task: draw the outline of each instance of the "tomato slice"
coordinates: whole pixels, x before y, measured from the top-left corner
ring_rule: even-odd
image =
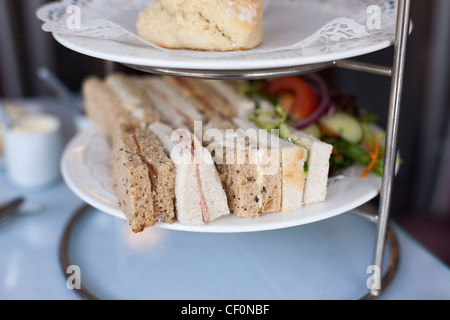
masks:
[[[277,78],[269,82],[265,92],[272,97],[279,97],[279,103],[292,119],[299,120],[304,119],[313,114],[318,106],[318,99],[309,85],[303,80],[296,76]]]

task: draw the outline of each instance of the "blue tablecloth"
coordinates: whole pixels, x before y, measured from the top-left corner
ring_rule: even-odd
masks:
[[[346,214],[327,220],[308,225],[281,230],[257,233],[220,235],[214,234],[197,234],[160,230],[135,237],[129,232],[126,222],[92,209],[79,223],[71,239],[70,256],[74,264],[81,266],[83,284],[99,297],[107,299],[351,299],[357,299],[366,293],[367,268],[370,264],[373,251],[374,227],[371,223],[352,214]],[[6,225],[0,226],[0,299],[80,299],[75,291],[68,288],[59,260],[59,244],[63,231],[71,217],[83,204],[62,182],[41,191],[28,191],[17,189],[9,184],[4,173],[0,173],[0,203],[20,195],[25,195],[29,203],[44,204],[45,210],[39,213],[21,215]],[[450,270],[401,229],[394,226],[399,241],[401,258],[398,273],[380,298],[384,299],[450,299]]]
[[[70,262],[80,269],[80,282],[99,298],[110,299],[301,299],[358,299],[367,293],[368,268],[372,260],[376,226],[366,220],[349,213],[317,223],[276,231],[236,234],[200,234],[171,231],[155,228],[141,235],[132,235],[126,222],[93,209],[85,214],[75,227],[68,247]],[[0,167],[0,203],[23,195],[29,204],[43,205],[44,210],[34,214],[22,214],[9,223],[0,227],[0,299],[80,299],[75,289],[70,289],[60,263],[59,248],[61,237],[72,216],[85,204],[61,181],[43,190],[34,191],[17,189],[8,182],[5,172]],[[395,224],[393,224],[400,245],[400,264],[395,278],[382,294],[381,299],[450,299],[450,269]],[[66,120],[68,111],[50,99],[39,101],[39,105]],[[66,140],[73,135],[73,130],[65,130]]]

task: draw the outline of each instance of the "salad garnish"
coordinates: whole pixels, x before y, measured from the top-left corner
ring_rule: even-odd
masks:
[[[255,102],[255,108],[249,119],[259,128],[269,130],[278,130],[282,139],[295,143],[293,132],[299,130],[332,145],[333,151],[330,160],[330,176],[357,163],[365,167],[361,177],[366,177],[370,172],[379,176],[383,175],[384,146],[385,134],[374,126],[377,120],[377,116],[363,109],[358,106],[356,97],[350,94],[344,94],[337,88],[331,88],[319,74],[315,73],[306,75],[285,77],[271,80],[256,80],[238,84],[240,91]]]

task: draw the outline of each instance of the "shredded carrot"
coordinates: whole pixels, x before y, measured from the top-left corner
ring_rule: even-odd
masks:
[[[321,132],[322,137],[323,136],[329,136],[331,137],[336,135],[336,133],[332,130],[329,128],[322,125],[319,125],[319,128]]]
[[[332,153],[333,156],[338,159],[342,159],[344,157],[336,150],[334,149],[336,148],[333,148]]]
[[[365,141],[361,143],[361,145],[367,147],[369,150],[374,149],[374,145],[372,141]]]
[[[377,134],[374,134],[374,138],[375,142],[374,143],[368,142],[364,143],[365,146],[369,147],[368,152],[369,155],[371,159],[371,161],[368,165],[363,172],[361,176],[363,178],[367,176],[370,170],[371,171],[372,170],[376,163],[378,159],[380,151],[380,146],[378,136]]]

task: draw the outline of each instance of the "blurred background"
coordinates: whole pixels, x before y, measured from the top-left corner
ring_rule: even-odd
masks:
[[[450,252],[447,244],[450,243],[450,116],[449,81],[450,67],[449,63],[450,49],[450,1],[446,0],[412,1],[412,17],[414,24],[414,31],[409,41],[406,74],[400,125],[399,147],[403,161],[401,170],[395,181],[391,213],[392,217],[421,242],[444,261],[450,264]],[[41,30],[41,23],[35,16],[35,10],[48,0],[0,0],[0,97],[8,98],[38,97],[51,95],[47,87],[36,77],[36,70],[40,67],[45,66],[54,72],[75,92],[79,92],[82,80],[87,76],[93,74],[102,76],[111,68],[111,64],[73,52],[61,46],[48,34]],[[358,105],[379,115],[379,124],[385,127],[390,88],[390,79],[367,74],[344,70],[332,70],[325,72],[330,82],[339,86],[345,92],[354,94],[358,99]],[[389,48],[357,59],[364,61],[392,66],[393,49]]]

